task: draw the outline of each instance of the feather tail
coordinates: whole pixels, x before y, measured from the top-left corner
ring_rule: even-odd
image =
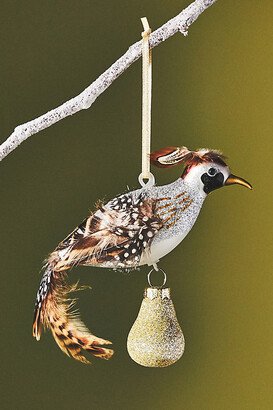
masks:
[[[89,364],[91,362],[82,354],[86,352],[90,353],[97,357],[108,359],[114,354],[113,350],[103,347],[103,345],[108,345],[112,342],[97,337],[90,332],[79,318],[79,315],[71,310],[75,303],[75,301],[68,298],[68,294],[73,291],[79,290],[77,284],[70,286],[65,283],[65,272],[56,272],[51,264],[47,264],[40,286],[37,293],[33,326],[33,336],[39,341],[43,326],[50,329],[56,342],[62,351],[71,357],[81,362]]]

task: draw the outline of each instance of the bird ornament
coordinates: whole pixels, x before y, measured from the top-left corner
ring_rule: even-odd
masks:
[[[64,239],[48,257],[44,266],[44,271],[37,294],[34,314],[33,335],[39,341],[43,326],[50,329],[58,346],[69,356],[84,363],[89,363],[88,354],[105,359],[110,359],[114,352],[109,346],[111,342],[93,335],[82,322],[77,311],[72,311],[75,301],[69,297],[70,293],[78,289],[77,284],[71,285],[66,284],[66,278],[71,268],[78,265],[99,267],[129,271],[144,265],[156,265],[160,259],[169,253],[182,241],[192,228],[207,197],[213,190],[236,183],[252,190],[252,186],[245,180],[230,173],[225,157],[219,151],[207,149],[191,151],[184,147],[166,147],[150,154],[150,160],[153,165],[164,168],[180,165],[183,171],[178,180],[163,186],[148,186],[132,191],[124,193],[97,207],[78,227]]]

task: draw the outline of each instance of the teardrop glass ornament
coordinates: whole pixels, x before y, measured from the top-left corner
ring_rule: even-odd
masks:
[[[170,296],[170,288],[149,287],[144,290],[144,297],[138,315],[129,333],[127,341],[127,349],[130,356],[136,363],[146,367],[165,367],[174,363],[180,359],[184,352],[185,342],[182,331],[177,319],[174,306]]]

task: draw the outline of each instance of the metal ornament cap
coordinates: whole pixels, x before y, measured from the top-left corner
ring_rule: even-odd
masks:
[[[146,367],[166,367],[178,361],[184,353],[185,343],[184,337],[180,326],[177,319],[175,309],[170,294],[170,288],[165,288],[149,287],[144,290],[144,297],[137,317],[129,333],[127,341],[127,349],[130,356],[136,363]]]

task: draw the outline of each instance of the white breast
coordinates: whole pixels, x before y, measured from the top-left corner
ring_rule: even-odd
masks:
[[[170,237],[162,240],[158,242],[152,243],[151,247],[149,251],[143,252],[140,263],[140,265],[144,265],[147,264],[148,266],[153,265],[153,264],[158,262],[159,260],[170,252],[183,240],[187,233],[185,232],[181,235],[172,236]]]

